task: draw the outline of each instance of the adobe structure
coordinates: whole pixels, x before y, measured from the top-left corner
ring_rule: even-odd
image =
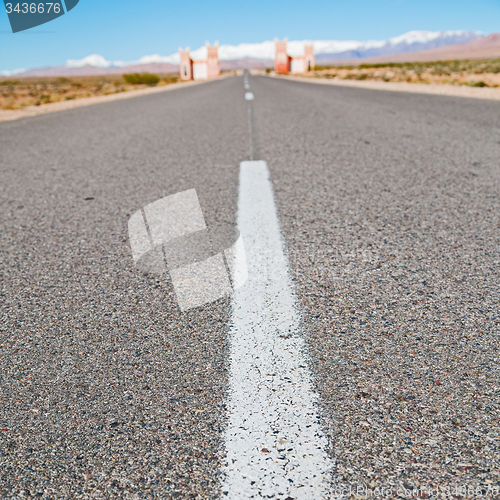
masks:
[[[215,42],[214,46],[211,46],[209,42],[206,42],[207,58],[203,60],[193,60],[190,55],[190,48],[188,47],[184,50],[179,46],[180,62],[180,76],[181,80],[204,80],[216,77],[220,75],[220,66],[218,54],[218,42]]]
[[[314,69],[315,63],[314,49],[312,44],[304,44],[304,51],[303,55],[293,56],[288,55],[287,46],[288,39],[286,38],[282,41],[275,39],[276,54],[275,57],[275,72],[281,74],[286,74],[290,73],[298,74],[305,73],[313,69]]]
[[[181,80],[189,80],[193,79],[193,62],[190,56],[190,48],[188,47],[184,50],[179,46],[180,62],[180,76]]]

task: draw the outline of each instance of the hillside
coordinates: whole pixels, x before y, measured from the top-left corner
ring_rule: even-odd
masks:
[[[464,43],[409,53],[397,54],[366,58],[340,59],[318,62],[322,65],[349,65],[410,62],[425,62],[455,60],[478,59],[491,59],[500,58],[500,33],[496,33]]]

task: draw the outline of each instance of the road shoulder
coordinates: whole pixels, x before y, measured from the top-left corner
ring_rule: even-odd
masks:
[[[496,100],[500,100],[500,88],[482,88],[436,84],[425,84],[397,82],[363,81],[335,79],[329,79],[284,75],[270,75],[270,77],[317,84],[344,86],[376,90],[417,93],[483,99]]]
[[[10,121],[56,112],[94,105],[119,100],[132,98],[191,86],[205,83],[214,80],[202,80],[200,81],[191,81],[174,83],[159,87],[153,87],[144,89],[132,90],[124,92],[101,96],[96,96],[85,98],[46,104],[38,106],[31,106],[16,110],[0,110],[0,122]],[[222,75],[217,79],[226,78],[233,75]]]

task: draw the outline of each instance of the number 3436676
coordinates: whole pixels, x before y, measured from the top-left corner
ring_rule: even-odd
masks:
[[[61,3],[51,3],[47,2],[45,3],[19,3],[15,4],[9,3],[6,4],[6,10],[8,14],[14,13],[26,14],[30,13],[32,14],[39,13],[37,14],[50,13],[52,12],[57,14],[61,12]]]

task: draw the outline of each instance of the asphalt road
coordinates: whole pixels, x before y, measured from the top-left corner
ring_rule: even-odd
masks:
[[[127,237],[127,218],[141,207],[170,194],[196,187],[208,226],[236,222],[239,162],[250,159],[247,105],[242,78],[231,78],[193,87],[0,124],[1,288],[0,498],[218,498],[221,466],[224,456],[225,400],[228,383],[228,333],[232,318],[229,298],[181,314],[168,281],[135,270]],[[500,102],[324,86],[252,76],[252,158],[268,162],[292,277],[301,308],[304,336],[334,468],[331,481],[364,495],[377,487],[419,489],[441,499],[435,488],[480,488],[469,498],[492,497],[500,486],[499,378],[500,289]]]

